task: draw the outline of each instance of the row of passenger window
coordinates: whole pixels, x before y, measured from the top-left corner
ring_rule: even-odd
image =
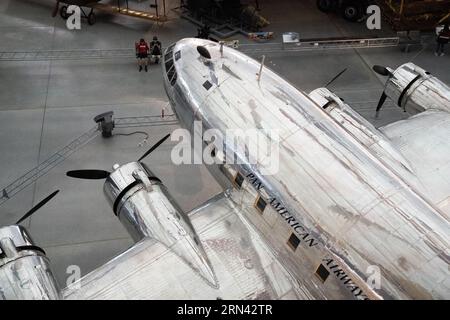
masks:
[[[322,282],[326,281],[330,273],[326,267],[321,263],[316,270],[315,274]],[[299,237],[293,232],[292,232],[287,242],[288,247],[295,252],[299,245],[301,241]],[[267,206],[266,200],[262,198],[258,193],[257,197],[254,203],[254,206],[261,215],[263,214]],[[236,187],[241,188],[245,179],[241,173],[237,172],[234,178],[234,183]]]

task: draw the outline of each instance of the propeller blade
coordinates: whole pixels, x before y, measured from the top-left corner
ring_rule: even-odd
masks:
[[[393,75],[391,73],[386,67],[378,65],[375,65],[371,68],[378,74],[384,76],[389,76]]]
[[[84,170],[79,170],[67,171],[66,175],[73,178],[84,179],[90,179],[95,180],[106,179],[110,174],[110,172],[102,170],[88,169]]]
[[[155,144],[143,155],[138,159],[138,163],[139,162],[142,160],[157,148],[167,139],[170,137],[170,134],[167,134],[166,136],[161,139]]]
[[[58,1],[57,0],[56,5],[52,13],[52,17],[56,17],[57,13],[58,13],[59,5],[60,1]]]
[[[376,118],[378,118],[379,114],[379,112],[381,109],[383,105],[386,100],[387,96],[385,92],[383,92],[378,103],[376,110]]]
[[[24,220],[26,219],[38,210],[54,197],[59,191],[60,190],[57,190],[55,191],[44,199],[42,200],[26,213],[23,217],[18,220],[15,224],[19,224],[20,223]]]
[[[347,68],[346,68],[339,73],[324,86],[326,88],[337,79],[344,73],[347,71]]]

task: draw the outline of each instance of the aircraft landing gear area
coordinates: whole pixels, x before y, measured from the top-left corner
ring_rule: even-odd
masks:
[[[92,7],[87,15],[81,6],[80,9],[84,17],[87,18],[88,24],[90,25],[94,25],[96,21],[96,17]],[[71,15],[68,13],[67,12],[68,7],[69,6],[65,5],[61,7],[59,12],[62,19],[67,20]]]

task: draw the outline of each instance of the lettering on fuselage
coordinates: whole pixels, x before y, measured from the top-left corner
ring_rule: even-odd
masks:
[[[362,289],[352,281],[352,280],[347,274],[334,260],[330,258],[326,258],[322,260],[326,265],[331,273],[333,273],[338,280],[339,281],[352,293],[355,298],[363,300],[369,300],[369,299],[364,293]]]
[[[264,186],[255,174],[250,173],[245,176],[248,181],[271,206],[289,225],[293,229],[296,234],[300,236],[300,240],[306,243],[308,248],[315,246],[319,244],[318,240],[314,239],[310,234],[305,227],[300,224],[296,219],[275,196],[268,195],[268,198],[263,196],[263,194],[259,191],[265,190],[265,193],[269,194],[268,190]],[[332,258],[326,258],[322,260],[326,265],[330,272],[334,274],[338,281],[347,288],[356,299],[365,300],[369,300],[362,290]]]
[[[251,184],[253,186],[259,191],[263,189],[263,186],[261,182],[254,174],[251,173],[246,176],[249,181]]]
[[[289,225],[300,238],[301,242],[304,241],[310,248],[318,244],[318,241],[312,237],[305,227],[301,225],[293,215],[289,213],[289,212],[275,196],[269,196],[269,199],[265,199],[271,206]],[[263,183],[252,173],[250,173],[245,176],[250,183],[258,191],[265,189]]]

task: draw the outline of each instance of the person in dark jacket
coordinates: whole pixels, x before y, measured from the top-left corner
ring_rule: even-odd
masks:
[[[450,31],[449,26],[450,25],[446,24],[443,30],[441,30],[437,38],[437,48],[435,54],[437,56],[442,56],[444,55],[444,51],[445,45],[449,43],[450,37]]]
[[[152,41],[150,44],[150,51],[152,58],[155,63],[159,63],[159,60],[162,54],[162,45],[160,41],[158,40],[157,36],[154,36]]]

